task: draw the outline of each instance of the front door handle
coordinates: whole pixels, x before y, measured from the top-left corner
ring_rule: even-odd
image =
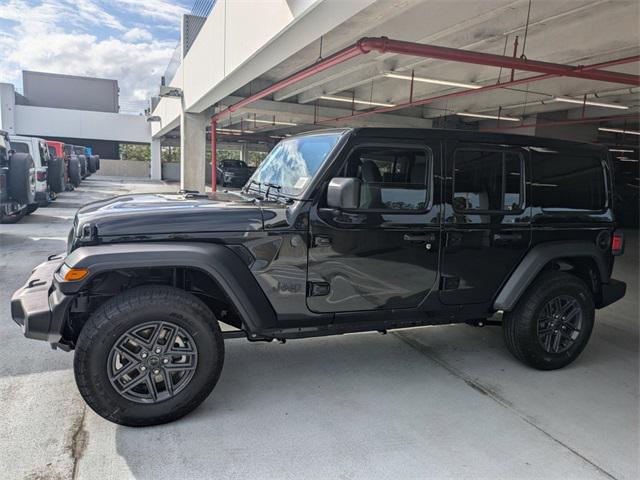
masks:
[[[330,237],[319,236],[315,236],[314,239],[314,246],[317,247],[327,247],[331,245],[331,241]]]
[[[404,241],[415,242],[430,242],[435,241],[435,235],[433,234],[404,234],[403,239]]]

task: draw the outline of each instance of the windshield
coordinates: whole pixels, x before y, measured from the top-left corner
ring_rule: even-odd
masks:
[[[222,169],[223,168],[248,168],[246,163],[244,161],[236,160],[226,160],[221,162]]]
[[[269,183],[276,188],[277,193],[295,197],[301,194],[316,173],[323,164],[340,137],[341,133],[331,133],[305,136],[283,140],[271,151],[251,177],[248,187],[254,190],[258,189],[264,192]]]

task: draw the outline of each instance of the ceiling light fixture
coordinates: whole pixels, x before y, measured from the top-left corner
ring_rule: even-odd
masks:
[[[469,117],[483,119],[500,120],[516,122],[520,122],[521,120],[520,118],[504,116],[498,116],[482,114],[478,114],[465,112],[459,112],[455,115],[466,117]]]
[[[395,104],[380,102],[368,101],[348,98],[344,97],[323,95],[319,97],[321,99],[340,102],[360,104],[374,106],[388,107],[392,107],[396,106]]]
[[[596,102],[588,100],[586,101],[578,99],[566,97],[556,97],[552,100],[556,102],[570,103],[574,104],[592,106],[608,108],[626,110],[630,108],[624,105],[610,103]]]
[[[291,126],[297,126],[298,124],[296,123],[280,121],[263,120],[259,119],[247,118],[243,120],[248,123],[257,123],[274,125]]]
[[[449,86],[470,89],[478,89],[483,87],[479,85],[470,84],[452,81],[442,80],[430,78],[413,76],[408,75],[404,75],[391,72],[386,72],[383,76],[390,78],[406,80],[410,81],[412,80],[418,82]]]
[[[634,151],[635,150],[627,149],[618,149],[613,148],[609,149],[610,152],[625,153],[633,153]]]
[[[243,130],[227,128],[219,128],[215,131],[222,133],[239,134],[250,134],[255,132],[251,130]]]
[[[636,135],[640,135],[640,131],[636,131],[623,129],[613,128],[603,127],[599,127],[598,130],[600,131],[616,133],[627,134]]]

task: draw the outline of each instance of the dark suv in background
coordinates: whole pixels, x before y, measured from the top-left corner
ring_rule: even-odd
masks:
[[[223,160],[217,163],[216,183],[224,187],[241,187],[246,183],[253,173],[254,169],[248,166],[244,161],[238,160]]]
[[[626,285],[611,278],[615,256],[622,253],[625,242],[614,221],[611,158],[605,147],[532,137],[459,131],[363,128],[315,132],[283,139],[260,165],[242,191],[233,193],[160,195],[127,195],[89,204],[77,212],[65,253],[50,256],[12,297],[12,315],[28,337],[43,340],[65,350],[75,349],[74,369],[78,388],[89,405],[104,418],[126,425],[149,425],[171,421],[191,411],[206,398],[218,380],[224,360],[224,338],[240,336],[256,342],[452,323],[501,324],[507,349],[519,360],[542,371],[560,368],[575,360],[588,343],[597,310],[623,297]],[[237,328],[222,333],[218,321]]]

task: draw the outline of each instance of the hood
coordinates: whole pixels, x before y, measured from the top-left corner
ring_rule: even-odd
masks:
[[[243,232],[263,229],[263,220],[261,208],[250,199],[234,193],[213,193],[204,198],[178,194],[138,194],[115,197],[102,201],[91,203],[78,210],[74,223],[75,237],[86,239],[98,237],[133,237],[140,239],[154,235],[175,235],[212,232]]]

